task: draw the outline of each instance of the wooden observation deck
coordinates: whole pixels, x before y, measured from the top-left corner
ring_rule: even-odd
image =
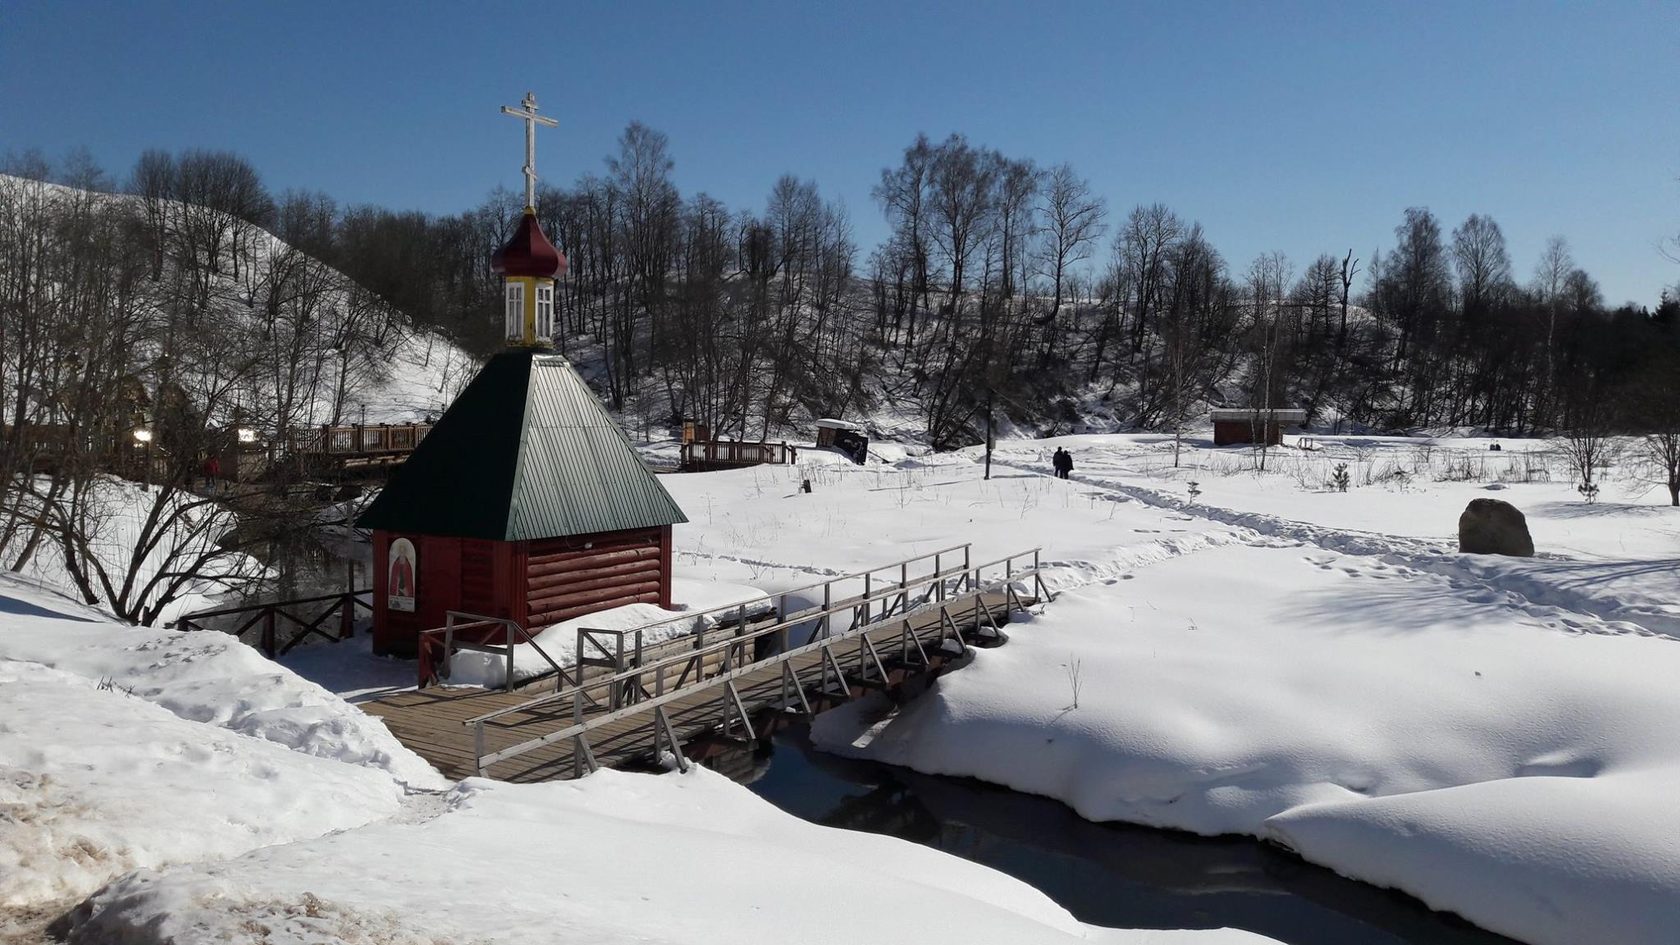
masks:
[[[671,764],[686,769],[700,739],[752,741],[760,735],[755,721],[774,711],[812,715],[825,707],[880,690],[897,700],[965,654],[972,642],[1003,641],[1000,625],[1048,595],[1041,578],[1038,549],[975,565],[965,545],[784,593],[775,616],[753,623],[743,609],[731,627],[676,639],[656,649],[639,653],[640,631],[580,631],[580,662],[567,668],[554,663],[542,682],[511,691],[441,686],[393,694],[361,706],[384,720],[396,737],[451,778],[480,775],[512,781],[570,779],[601,767]],[[820,595],[824,603],[789,612],[788,600]],[[498,648],[466,644],[460,648],[494,652]],[[506,639],[532,639],[521,629]]]

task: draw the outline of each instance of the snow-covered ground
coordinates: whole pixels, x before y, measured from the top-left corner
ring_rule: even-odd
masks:
[[[391,736],[381,724],[220,633],[187,634],[115,625],[94,611],[7,578],[0,586],[0,934],[16,924],[38,924],[128,870],[228,856],[390,818],[403,808],[405,794],[447,788],[447,781]]]
[[[892,838],[819,827],[791,817],[711,771],[665,776],[602,773],[580,782],[512,786],[474,779],[452,786],[394,741],[380,723],[219,633],[183,634],[114,625],[85,608],[6,579],[0,582],[0,900],[0,940],[37,941],[50,925],[73,943],[476,943],[550,941],[662,943],[824,941],[838,936],[933,943],[1094,941],[1129,945],[1239,945],[1266,940],[1242,932],[1136,932],[1085,927],[1042,894],[993,870]]]
[[[752,587],[712,581],[672,579],[673,608],[668,611],[653,604],[639,603],[611,608],[547,626],[534,636],[534,644],[521,643],[513,646],[513,671],[516,679],[527,679],[551,670],[549,659],[564,667],[576,662],[579,631],[585,629],[611,631],[641,631],[641,644],[646,647],[708,630],[721,621],[711,611],[722,608],[737,608],[750,619],[768,612],[773,605],[765,592]],[[503,654],[462,652],[452,658],[449,679],[450,685],[502,687],[507,677],[507,657]]]
[[[571,942],[691,945],[841,941],[968,943],[1095,942],[1216,945],[1266,941],[1241,932],[1122,932],[1084,927],[1042,895],[994,871],[908,842],[813,825],[784,814],[713,772],[658,777],[604,772],[578,782],[518,786],[469,779],[448,795],[431,817],[356,830],[309,843],[266,848],[234,860],[128,877],[91,899],[72,942],[248,941],[260,926],[266,942]]]
[[[1680,515],[1624,465],[1608,471],[1601,503],[1583,504],[1559,458],[1532,443],[1315,437],[1311,449],[1272,450],[1261,473],[1251,452],[1191,443],[1174,469],[1169,439],[1144,435],[1001,442],[988,483],[974,451],[937,457],[886,443],[864,468],[803,455],[801,465],[663,478],[692,521],[676,529],[678,574],[771,593],[967,541],[977,562],[1038,545],[1059,598],[899,712],[861,703],[821,717],[814,733],[824,746],[929,771],[973,776],[1062,800],[1088,817],[1268,838],[1349,876],[1390,886],[1530,943],[1671,943],[1680,909],[1680,735],[1670,722],[1680,711]],[[0,847],[67,836],[126,852],[105,864],[76,845],[33,854],[61,875],[5,901],[13,910],[69,905],[110,879],[76,914],[76,941],[253,940],[484,941],[805,941],[857,935],[888,941],[1242,941],[1241,933],[1132,933],[1085,928],[1037,893],[987,870],[889,839],[829,831],[786,817],[713,775],[598,775],[576,783],[517,787],[470,781],[442,793],[374,720],[288,672],[197,636],[158,640],[8,585],[0,641],[0,706],[21,700],[62,715],[66,691],[94,707],[48,734],[8,723],[0,732],[1,785],[66,784],[80,801],[35,801],[47,792],[14,786],[3,802],[62,825],[45,831],[0,817]],[[1461,509],[1477,496],[1508,499],[1526,512],[1539,554],[1530,560],[1458,555],[1453,538]],[[145,831],[181,811],[145,800],[191,781],[219,794],[203,843],[183,851]],[[321,646],[298,666],[342,693],[394,685],[402,665],[347,648],[335,669]],[[325,811],[273,785],[317,776],[342,779],[347,803]],[[280,804],[290,836],[254,834],[233,814],[240,802]],[[1074,450],[1074,481],[1050,479],[1047,456],[1059,444]],[[469,877],[431,865],[465,859],[496,864]],[[565,850],[619,850],[623,859],[572,859]],[[1329,489],[1331,471],[1348,462],[1350,490]],[[110,777],[87,759],[109,754],[125,774]],[[108,799],[120,820],[80,812]],[[752,897],[738,895],[750,861]]]
[[[969,539],[979,559],[1042,544],[1051,584],[1069,593],[906,710],[882,720],[865,705],[825,717],[816,732],[825,746],[934,772],[974,776],[1064,800],[1089,817],[1270,838],[1350,876],[1400,888],[1487,927],[1533,942],[1666,942],[1680,908],[1680,822],[1665,798],[1680,773],[1680,739],[1664,721],[1680,710],[1672,683],[1680,662],[1680,516],[1628,459],[1604,473],[1601,502],[1583,503],[1564,461],[1547,443],[1461,439],[1319,437],[1266,455],[1188,440],[1175,468],[1170,437],[1114,435],[1000,443],[991,481],[982,481],[978,451],[868,465],[757,469],[666,479],[695,524],[678,530],[679,558],[690,567],[772,589]],[[1507,499],[1526,512],[1539,554],[1530,560],[1458,554],[1456,519],[1479,496]],[[1049,454],[1059,445],[1074,451],[1074,481],[1049,479]],[[1351,480],[1345,493],[1330,484],[1343,462]]]

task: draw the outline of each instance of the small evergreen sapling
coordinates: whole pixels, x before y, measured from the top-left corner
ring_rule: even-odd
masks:
[[[1343,462],[1337,464],[1332,473],[1330,480],[1330,484],[1337,492],[1346,493],[1350,485],[1350,476],[1347,463]]]

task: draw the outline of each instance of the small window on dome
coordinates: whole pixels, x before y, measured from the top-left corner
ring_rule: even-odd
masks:
[[[524,333],[524,284],[517,282],[509,282],[506,286],[505,317],[505,335],[508,341],[522,341]]]
[[[539,285],[537,289],[536,304],[536,330],[537,340],[545,342],[551,340],[553,333],[554,295],[554,287],[550,285]]]

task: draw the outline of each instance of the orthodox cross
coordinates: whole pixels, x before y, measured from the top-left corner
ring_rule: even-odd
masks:
[[[526,182],[526,206],[531,208],[535,207],[535,187],[537,179],[535,169],[535,129],[538,124],[550,127],[557,126],[557,120],[537,115],[537,102],[533,93],[528,91],[519,108],[501,106],[501,112],[521,119],[525,124],[526,156],[523,172]]]

